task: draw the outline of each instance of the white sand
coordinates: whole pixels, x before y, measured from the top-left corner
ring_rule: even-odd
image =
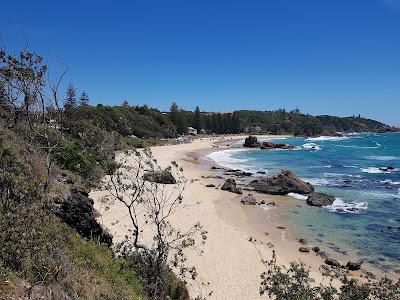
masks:
[[[201,139],[188,144],[154,147],[152,151],[161,166],[167,166],[171,160],[175,160],[183,166],[185,176],[189,179],[200,179],[190,184],[185,192],[184,202],[189,206],[175,214],[171,222],[181,228],[186,228],[199,221],[208,232],[206,244],[201,248],[204,252],[200,257],[196,251],[188,254],[188,264],[196,266],[199,276],[196,284],[190,284],[189,288],[192,298],[200,293],[210,299],[266,299],[259,296],[260,275],[264,270],[261,258],[270,258],[272,254],[272,249],[277,250],[279,262],[286,264],[300,258],[312,267],[312,274],[318,281],[321,275],[317,271],[321,263],[320,259],[313,254],[302,254],[297,251],[299,244],[292,240],[288,242],[286,230],[276,230],[276,221],[272,221],[268,236],[262,234],[249,225],[248,213],[260,207],[249,207],[238,204],[241,196],[212,188],[205,187],[206,183],[221,183],[213,179],[203,179],[200,175],[210,175],[212,171],[200,167],[195,157],[200,155],[196,151],[203,149],[210,149],[217,139]],[[114,237],[114,242],[120,242],[128,232],[129,224],[126,210],[118,203],[111,205],[102,203],[101,198],[105,195],[105,191],[93,191],[90,195],[95,201],[95,207],[100,213],[99,221],[106,226]],[[274,197],[275,201],[288,201],[286,197]],[[271,242],[276,246],[271,249],[266,246],[267,242]],[[250,236],[258,241],[254,243],[249,241]]]

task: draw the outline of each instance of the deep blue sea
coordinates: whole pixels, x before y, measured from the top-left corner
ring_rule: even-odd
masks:
[[[400,261],[400,133],[379,134],[374,133],[349,134],[343,137],[334,137],[267,139],[277,143],[285,143],[297,146],[296,150],[275,150],[245,149],[241,148],[242,142],[237,144],[237,148],[212,153],[208,156],[224,167],[254,172],[262,171],[273,174],[287,167],[301,178],[313,184],[317,191],[322,191],[335,196],[336,200],[332,206],[321,208],[315,208],[304,205],[296,207],[297,211],[289,218],[300,235],[305,235],[333,249],[344,248],[360,257],[364,257],[372,265],[384,270],[399,269]],[[290,194],[294,201],[305,201],[305,196]]]

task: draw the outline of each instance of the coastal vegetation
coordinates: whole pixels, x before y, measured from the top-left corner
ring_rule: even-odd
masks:
[[[187,127],[191,126],[201,131],[218,134],[248,132],[289,133],[303,135],[329,134],[338,131],[390,131],[395,129],[381,123],[359,117],[342,118],[323,116],[315,117],[295,111],[288,113],[284,111],[269,112],[239,111],[225,114],[202,112],[198,106],[194,112],[182,110],[175,104],[165,113],[147,106],[129,106],[126,102],[119,106],[90,106],[88,95],[83,91],[78,102],[75,88],[69,84],[65,98],[61,95],[60,86],[67,68],[56,78],[48,79],[48,69],[42,57],[26,50],[15,56],[1,50],[0,55],[0,292],[4,299],[21,298],[75,299],[83,298],[118,299],[185,299],[189,297],[185,282],[186,278],[196,279],[196,269],[185,265],[184,250],[195,247],[195,234],[199,234],[201,243],[206,240],[205,232],[198,223],[186,233],[168,223],[168,217],[182,206],[185,179],[179,166],[175,163],[167,170],[160,170],[150,152],[135,150],[187,132]],[[107,188],[114,198],[124,204],[131,215],[132,233],[116,254],[111,248],[113,237],[96,222],[96,212],[87,192],[92,188],[98,187],[106,175],[111,181]],[[289,275],[284,275],[281,268],[274,266],[272,261],[273,270],[263,281],[263,291],[280,299],[330,299],[310,291],[308,273],[295,265]],[[146,222],[156,227],[151,246],[140,241],[141,233],[140,220],[133,211],[138,207],[145,207]],[[175,196],[167,199],[158,179],[167,176],[167,171],[174,175]],[[115,151],[128,150],[137,158],[138,165],[128,167],[115,160]],[[379,284],[361,286],[351,284],[353,297],[338,299],[364,299],[365,289],[378,293]],[[387,289],[379,291],[380,295],[397,298],[398,285],[385,282]],[[241,193],[232,180],[225,188],[236,193]],[[288,287],[279,285],[281,281],[288,279],[294,284]],[[120,196],[122,191],[132,192],[129,199]],[[294,287],[301,287],[300,295]],[[129,172],[120,172],[124,166]]]

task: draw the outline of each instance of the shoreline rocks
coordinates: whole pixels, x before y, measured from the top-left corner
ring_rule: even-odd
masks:
[[[255,191],[263,193],[279,195],[285,195],[289,193],[309,194],[314,191],[314,187],[309,183],[302,180],[289,170],[283,169],[277,175],[269,176],[259,180],[253,180],[250,184]]]
[[[264,150],[268,150],[281,149],[290,150],[295,148],[295,146],[280,143],[276,144],[272,142],[268,141],[261,143],[258,141],[257,137],[249,135],[245,140],[243,147],[252,148],[259,148]]]
[[[254,195],[250,194],[248,194],[248,195],[241,199],[241,203],[247,205],[254,205],[258,204],[257,200]]]
[[[253,136],[250,135],[250,136],[246,138],[244,143],[243,146],[244,147],[253,148],[257,148],[261,146],[261,144],[262,143],[258,142],[257,137]]]
[[[223,190],[239,194],[241,194],[243,193],[241,189],[236,186],[236,183],[234,179],[233,178],[230,178],[226,179],[222,187],[221,186],[221,190]]]
[[[335,197],[332,196],[324,193],[318,192],[311,192],[308,197],[306,201],[307,204],[311,206],[321,207],[324,206],[333,205],[331,204],[335,201]]]

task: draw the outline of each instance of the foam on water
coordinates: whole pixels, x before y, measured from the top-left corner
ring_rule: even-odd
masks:
[[[246,163],[250,161],[250,159],[238,158],[232,157],[239,152],[247,151],[251,151],[252,150],[242,149],[229,149],[231,150],[226,150],[214,152],[210,153],[207,157],[213,160],[219,165],[226,168],[235,169],[239,169],[245,171],[252,167]]]
[[[400,160],[400,157],[392,156],[367,156],[366,158],[370,160],[389,161]]]
[[[336,198],[332,205],[326,206],[324,207],[327,209],[332,212],[343,213],[350,213],[355,214],[360,213],[361,210],[367,210],[368,208],[368,203],[366,202],[345,202],[341,199],[340,198]]]
[[[301,149],[308,150],[320,151],[321,149],[321,148],[318,144],[312,143],[306,143],[301,146]]]
[[[366,173],[375,174],[390,174],[398,171],[398,169],[394,169],[390,171],[386,171],[381,169],[377,167],[368,167],[366,168],[361,168],[361,171]]]
[[[347,136],[338,137],[332,136],[322,136],[318,137],[311,137],[306,139],[306,141],[340,141],[349,139],[349,137]]]

